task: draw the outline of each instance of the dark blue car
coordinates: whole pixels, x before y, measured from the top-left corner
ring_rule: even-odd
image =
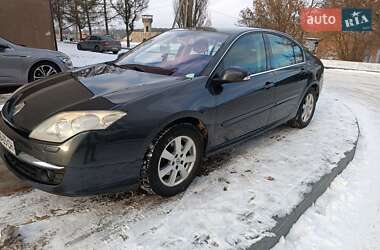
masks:
[[[85,67],[69,73],[63,73],[29,84],[16,91],[3,107],[0,128],[1,155],[11,171],[35,187],[53,193],[68,195],[82,195],[133,190],[140,187],[163,196],[171,196],[185,190],[199,171],[204,157],[236,144],[285,123],[297,128],[304,128],[311,122],[322,86],[324,68],[321,62],[307,51],[296,41],[285,34],[270,30],[248,29],[229,30],[172,30],[149,40],[112,62]]]

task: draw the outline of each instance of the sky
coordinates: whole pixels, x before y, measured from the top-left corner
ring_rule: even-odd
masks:
[[[214,27],[232,27],[236,25],[238,21],[238,17],[241,10],[248,6],[252,6],[252,0],[209,0],[209,14],[211,18],[213,28]],[[153,27],[160,28],[171,27],[174,19],[173,4],[173,0],[150,0],[149,7],[143,14],[149,14],[153,15]],[[141,28],[142,26],[141,20],[136,23],[137,28]]]

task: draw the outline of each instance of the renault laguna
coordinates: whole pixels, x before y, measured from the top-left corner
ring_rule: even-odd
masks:
[[[172,30],[147,41],[113,61],[81,68],[71,72],[61,73],[25,86],[15,92],[3,107],[0,122],[1,156],[11,171],[37,188],[51,193],[74,196],[135,190],[139,187],[162,196],[171,196],[183,191],[188,187],[201,168],[202,161],[205,157],[242,142],[280,125],[286,123],[295,128],[305,128],[311,121],[322,86],[324,68],[321,61],[304,49],[301,44],[286,34],[270,30],[244,28],[231,30]]]

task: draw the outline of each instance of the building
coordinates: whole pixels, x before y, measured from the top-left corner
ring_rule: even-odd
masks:
[[[133,31],[130,37],[130,41],[134,43],[140,43],[148,39],[158,35],[164,32],[170,30],[166,28],[154,28],[152,27],[153,19],[153,15],[142,15],[143,28],[141,29],[137,29]],[[126,37],[122,40],[126,42]]]
[[[2,37],[17,44],[21,44],[30,47],[50,49],[57,50],[53,21],[51,5],[50,0],[0,0],[0,37]]]

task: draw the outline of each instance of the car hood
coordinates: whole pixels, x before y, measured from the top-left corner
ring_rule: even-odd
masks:
[[[46,79],[29,84],[16,91],[12,96],[5,104],[2,111],[3,116],[10,125],[20,131],[28,134],[37,126],[49,117],[63,111],[88,110],[101,110],[120,109],[126,104],[153,94],[163,91],[184,81],[185,77],[175,77],[134,71],[134,70],[125,69],[107,64],[100,64],[82,68],[72,72],[59,74]]]

